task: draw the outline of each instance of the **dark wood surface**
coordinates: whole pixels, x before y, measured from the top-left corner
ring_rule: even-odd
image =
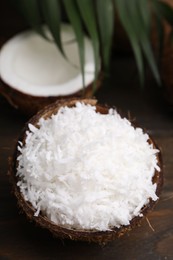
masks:
[[[11,192],[11,186],[8,180],[7,174],[8,166],[8,157],[12,154],[16,140],[20,132],[28,118],[12,108],[3,97],[0,97],[0,259],[27,259],[87,259],[112,260],[110,259],[127,260],[162,260],[173,259],[173,114],[164,100],[162,90],[155,86],[151,79],[146,82],[144,90],[140,89],[137,77],[137,73],[132,58],[114,54],[110,74],[110,78],[106,80],[101,88],[96,95],[100,103],[105,103],[115,106],[127,114],[130,112],[131,117],[136,119],[139,125],[147,130],[152,136],[162,151],[164,175],[164,185],[161,197],[156,207],[148,216],[148,222],[145,218],[141,225],[129,233],[103,247],[95,244],[89,244],[81,242],[67,241],[62,241],[52,236],[49,232],[38,227],[28,221],[18,208],[16,200]],[[13,34],[19,30],[24,26],[20,22],[15,25],[12,23],[2,27],[1,44]]]

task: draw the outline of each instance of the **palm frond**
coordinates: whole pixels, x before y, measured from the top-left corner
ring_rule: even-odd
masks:
[[[65,10],[73,28],[76,36],[76,40],[78,45],[79,55],[81,70],[82,72],[83,86],[85,86],[85,79],[84,74],[85,76],[84,69],[84,65],[85,61],[84,50],[85,49],[84,42],[84,35],[81,20],[79,13],[79,12],[75,3],[74,3],[70,0],[64,0],[63,2],[65,9]]]
[[[91,39],[93,46],[94,53],[95,67],[95,81],[97,78],[99,69],[100,53],[100,48],[98,31],[97,26],[96,17],[94,11],[94,5],[93,0],[76,0],[81,16],[88,32],[91,38]],[[94,89],[96,85],[94,83]]]
[[[37,0],[15,0],[15,1],[13,0],[13,4],[14,2],[18,8],[20,12],[23,16],[29,25],[38,33],[43,37],[47,39],[48,39],[47,35],[46,35],[44,30],[42,26],[42,19],[41,12],[39,6],[39,4]]]
[[[42,0],[41,2],[40,0],[40,5],[43,15],[45,21],[48,26],[49,29],[60,51],[65,58],[66,56],[64,52],[61,36],[61,10],[59,0]],[[31,0],[27,1],[29,2]]]
[[[154,76],[158,83],[160,83],[160,78],[158,70],[153,53],[150,40],[150,24],[151,26],[150,18],[151,12],[150,7],[148,1],[144,0],[139,0],[141,1],[135,0],[128,1],[124,0],[115,0],[115,3],[116,2],[122,23],[124,26],[131,42],[133,50],[135,55],[138,68],[140,76],[141,82],[143,82],[144,76],[144,70],[142,57],[143,53],[152,71]]]
[[[151,45],[150,34],[150,24],[151,10],[149,4],[146,0],[139,0],[141,1],[134,0],[136,1],[139,8],[139,12],[137,11],[138,16],[137,14],[139,24],[140,32],[139,30],[139,35],[141,46],[146,58],[155,78],[160,85],[160,78],[158,70],[153,53]]]
[[[130,41],[134,54],[139,74],[141,83],[144,83],[144,57],[147,62],[154,76],[159,84],[160,79],[154,55],[152,49],[150,35],[150,31],[152,23],[151,15],[155,14],[157,22],[157,26],[160,42],[160,50],[163,46],[163,27],[162,20],[166,20],[173,28],[173,8],[166,3],[160,0],[94,0],[96,1],[90,0],[12,0],[18,7],[29,24],[31,26],[41,35],[46,38],[47,37],[42,26],[42,21],[45,21],[48,26],[59,49],[65,58],[61,33],[61,20],[62,5],[74,30],[76,39],[78,46],[81,69],[83,77],[83,85],[84,83],[84,65],[85,61],[84,48],[84,37],[85,35],[83,25],[91,39],[93,47],[95,66],[95,80],[97,77],[100,64],[100,50],[102,55],[102,62],[106,70],[109,64],[112,38],[114,27],[114,14],[117,13]]]
[[[152,3],[155,9],[154,9],[157,14],[161,17],[165,19],[172,27],[173,25],[173,11],[172,7],[165,2],[153,0]]]
[[[129,5],[127,0],[115,0],[115,5],[117,9],[117,11],[119,15],[120,22],[121,22],[126,32],[131,44],[135,57],[139,73],[140,77],[141,84],[143,84],[144,80],[144,68],[143,57],[141,48],[139,40],[138,33],[139,29],[134,16],[134,10],[136,10],[136,1],[130,1]],[[132,7],[131,5],[132,2]],[[129,8],[130,5],[130,10]]]
[[[114,15],[115,11],[113,7],[113,3],[112,0],[106,0],[108,1],[102,0],[97,0],[96,3],[96,11],[98,23],[99,30],[100,36],[102,56],[103,58],[103,64],[106,70],[108,71],[109,66],[110,54],[111,50],[112,40],[114,25]]]

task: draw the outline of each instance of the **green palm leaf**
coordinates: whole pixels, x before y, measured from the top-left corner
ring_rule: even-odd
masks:
[[[61,10],[59,0],[41,0],[40,3],[44,19],[47,24],[58,47],[64,57],[66,57],[65,53],[64,53],[62,41],[61,36]],[[29,2],[31,0],[27,1]]]
[[[110,55],[112,40],[113,30],[114,12],[113,4],[112,0],[106,0],[108,1],[102,0],[97,0],[96,3],[96,8],[98,21],[100,36],[102,49],[103,63],[107,71],[109,66]]]
[[[71,23],[73,27],[75,33],[78,46],[79,52],[80,63],[81,67],[83,83],[83,86],[85,86],[84,68],[85,59],[84,54],[84,35],[81,20],[79,14],[79,12],[76,5],[73,1],[69,0],[64,0],[63,3],[65,7],[66,12]]]
[[[139,23],[140,31],[137,33],[139,33],[140,41],[143,51],[152,71],[154,76],[155,76],[156,81],[160,84],[160,78],[153,53],[150,40],[150,6],[149,6],[147,1],[145,0],[139,0],[141,1],[135,0],[137,3],[139,10],[139,12],[137,9],[137,20]]]
[[[31,26],[41,35],[47,39],[42,22],[44,20],[48,26],[58,47],[62,54],[66,57],[64,52],[61,34],[61,16],[62,4],[75,33],[76,40],[78,44],[80,63],[84,82],[84,65],[85,61],[84,48],[84,36],[83,25],[84,25],[91,39],[93,46],[95,66],[95,79],[97,78],[100,64],[100,50],[101,48],[102,59],[105,69],[108,69],[113,30],[114,10],[113,6],[115,6],[121,22],[128,36],[131,43],[138,69],[141,83],[144,81],[144,57],[149,65],[157,82],[160,82],[160,79],[157,67],[155,61],[150,40],[150,31],[152,22],[151,15],[154,12],[157,23],[157,29],[160,41],[160,50],[163,46],[163,25],[162,21],[165,20],[173,27],[173,8],[166,3],[160,0],[94,0],[10,0],[18,7],[30,26]]]
[[[162,2],[163,1],[153,0],[153,5],[155,8],[155,12],[163,18],[172,26],[173,26],[173,10],[171,6],[166,3]]]
[[[123,0],[115,0],[116,5],[118,9],[122,23],[124,27],[125,28],[130,40],[135,54],[137,64],[140,75],[141,81],[143,81],[144,75],[144,69],[143,64],[142,53],[144,53],[146,59],[150,67],[157,82],[160,83],[160,79],[157,67],[155,61],[151,46],[149,33],[150,31],[150,7],[147,1],[143,0],[133,0],[129,1]]]
[[[155,25],[156,27],[157,44],[157,48],[156,53],[158,55],[157,58],[159,65],[161,62],[161,58],[163,53],[164,35],[164,31],[162,17],[162,16],[158,9],[157,11],[157,6],[155,6],[156,1],[154,0],[151,3],[151,9],[153,13]]]
[[[94,87],[95,89],[96,79],[98,74],[99,68],[99,37],[97,27],[96,19],[94,11],[94,4],[92,0],[76,0],[78,7],[80,11],[81,16],[83,20],[87,30],[91,38],[93,46],[95,63],[95,82]]]
[[[163,24],[163,20],[165,20],[169,23],[172,28],[173,26],[173,11],[172,7],[168,4],[164,2],[160,1],[153,0],[152,3],[152,7],[156,17],[157,29],[159,36],[159,52],[160,56],[162,55],[163,45],[164,33]],[[170,39],[171,39],[173,34],[171,30],[170,35]]]
[[[46,35],[42,26],[42,18],[38,2],[37,0],[16,0],[15,2],[16,6],[24,17],[30,26],[38,33],[43,37],[47,39],[48,39]]]
[[[135,27],[132,18],[134,19],[133,14],[133,8],[136,8],[136,4],[133,0],[132,2],[132,6],[130,6],[130,13],[129,10],[128,5],[128,1],[124,0],[114,0],[119,16],[119,18],[128,36],[131,43],[132,47],[135,57],[139,73],[141,84],[143,84],[144,80],[144,68],[142,52],[139,41],[138,36],[138,28],[136,31],[136,24],[135,22]],[[131,0],[130,3],[131,5]]]

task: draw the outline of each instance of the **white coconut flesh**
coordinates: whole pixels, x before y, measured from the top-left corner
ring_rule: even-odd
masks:
[[[141,208],[151,200],[156,201],[158,198],[156,194],[156,185],[151,181],[156,171],[160,170],[158,165],[157,156],[158,150],[148,143],[149,136],[139,128],[135,129],[127,119],[121,117],[115,110],[111,109],[107,115],[96,113],[96,107],[77,103],[73,108],[65,107],[61,108],[57,114],[46,120],[42,118],[39,121],[39,129],[30,123],[25,145],[20,142],[18,149],[21,152],[17,159],[18,163],[17,176],[19,177],[18,186],[26,201],[29,201],[33,206],[35,210],[35,216],[38,216],[40,212],[45,215],[53,222],[64,227],[82,230],[99,230],[103,231],[123,225],[129,225],[130,221],[136,216],[142,217]]]
[[[70,95],[82,89],[83,85],[79,59],[78,46],[75,40],[74,32],[71,26],[66,24],[62,24],[62,39],[65,53],[69,60],[65,59],[60,52],[54,42],[46,40],[32,30],[21,33],[9,40],[2,48],[0,56],[0,74],[3,81],[8,85],[21,92],[35,96],[49,96]],[[85,62],[84,66],[85,74],[85,86],[87,86],[94,80],[94,62],[92,45],[89,39],[86,36],[84,40],[85,46]],[[44,30],[50,35],[47,29]]]

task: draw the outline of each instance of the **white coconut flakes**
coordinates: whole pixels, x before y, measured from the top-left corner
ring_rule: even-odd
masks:
[[[149,136],[139,128],[135,129],[127,119],[123,118],[113,109],[109,109],[109,114],[105,115],[96,112],[96,107],[78,102],[74,108],[65,107],[61,108],[57,114],[46,120],[42,118],[39,121],[39,129],[30,124],[29,127],[30,131],[27,132],[26,144],[23,147],[20,142],[18,147],[20,154],[18,158],[18,164],[17,174],[20,179],[18,185],[25,199],[31,203],[35,209],[35,216],[38,216],[41,211],[44,214],[53,222],[57,224],[68,228],[94,230],[99,230],[103,231],[129,224],[131,219],[136,216],[142,216],[141,211],[142,207],[148,203],[150,198],[155,201],[158,199],[156,192],[156,184],[152,184],[152,178],[154,174],[155,170],[160,170],[157,164],[157,156],[158,150],[154,149],[152,144],[147,143]]]

